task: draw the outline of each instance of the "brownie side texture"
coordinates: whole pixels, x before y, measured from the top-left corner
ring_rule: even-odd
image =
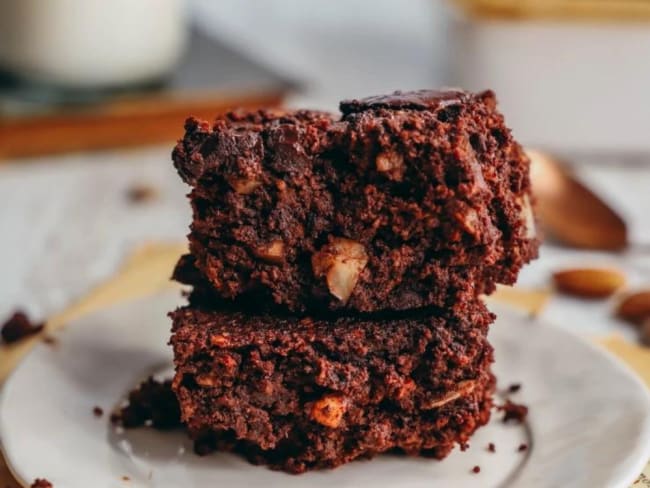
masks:
[[[366,311],[411,309],[427,306],[448,306],[449,296],[456,301],[464,294],[490,293],[497,283],[513,283],[521,266],[537,254],[537,244],[530,204],[528,160],[505,126],[492,93],[440,92],[422,91],[343,102],[341,119],[318,111],[231,113],[211,124],[193,119],[188,120],[185,135],[173,152],[174,163],[184,181],[192,186],[190,197],[193,211],[189,246],[199,273],[219,297],[231,299],[247,294],[260,302],[273,302],[293,311],[334,310]]]
[[[410,318],[346,317],[327,319],[281,317],[226,311],[211,311],[185,307],[172,313],[173,327],[172,343],[176,370],[172,386],[179,400],[182,419],[201,451],[211,446],[245,453],[250,459],[292,472],[339,465],[359,457],[367,457],[390,450],[443,457],[457,444],[464,444],[475,429],[488,421],[494,381],[489,369],[493,351],[487,340],[487,328],[494,317],[477,301],[462,319],[430,311],[412,314]]]

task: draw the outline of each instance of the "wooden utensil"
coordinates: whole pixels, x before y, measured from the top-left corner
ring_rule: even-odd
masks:
[[[536,150],[526,150],[531,162],[531,177],[533,189],[537,202],[537,213],[541,223],[548,236],[565,245],[586,249],[595,249],[615,251],[624,249],[628,245],[627,227],[622,218],[590,190],[577,180],[562,162],[550,155]]]
[[[74,103],[40,98],[21,85],[3,84],[0,77],[0,165],[3,158],[13,158],[79,151],[128,147],[173,142],[183,134],[183,121],[190,115],[212,121],[216,116],[234,108],[254,109],[279,106],[288,91],[296,87],[294,83],[195,28],[191,35],[190,45],[175,71],[159,86],[127,90],[121,90]]]

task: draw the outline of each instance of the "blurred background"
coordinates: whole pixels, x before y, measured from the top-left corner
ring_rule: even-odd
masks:
[[[0,208],[0,270],[0,317],[20,306],[39,318],[58,311],[113,274],[129,251],[146,242],[182,242],[190,219],[184,188],[171,165],[170,154],[173,141],[182,135],[182,120],[191,114],[210,119],[227,108],[278,105],[336,110],[339,100],[401,90],[446,86],[495,90],[508,123],[517,138],[532,151],[542,227],[548,238],[540,260],[523,273],[521,287],[547,291],[553,269],[596,264],[622,268],[633,286],[650,285],[650,191],[650,2],[643,0],[408,0],[349,0],[342,2],[319,0],[111,0],[0,0],[0,192],[5,202]],[[578,305],[559,296],[544,311],[548,319],[589,333],[616,330],[631,337],[637,333],[615,321],[604,304]]]

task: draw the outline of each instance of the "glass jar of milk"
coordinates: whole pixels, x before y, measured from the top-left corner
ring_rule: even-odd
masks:
[[[186,39],[186,30],[183,0],[0,0],[0,70],[24,81],[67,89],[99,89],[149,83],[161,79],[172,69],[182,52]]]

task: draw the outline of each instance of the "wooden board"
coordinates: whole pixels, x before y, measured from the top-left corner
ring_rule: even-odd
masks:
[[[617,21],[650,22],[650,3],[646,0],[493,0],[453,0],[453,2],[462,8],[468,14],[479,17],[509,19],[546,19],[604,21],[608,22]]]
[[[93,113],[58,114],[4,122],[0,121],[0,163],[4,159],[68,152],[140,146],[173,141],[181,137],[183,132],[183,123],[189,114],[205,120],[213,120],[215,116],[235,108],[254,108],[279,106],[282,102],[284,93],[280,91],[269,92],[208,94],[191,99],[176,100],[171,98],[137,100],[128,103],[120,102],[103,106]]]
[[[64,91],[24,84],[8,76],[0,77],[0,162],[4,159],[66,152],[138,146],[173,141],[182,136],[184,120],[191,115],[207,120],[234,108],[254,109],[279,106],[294,83],[199,31],[193,31],[188,49],[173,74],[155,86],[130,90],[118,89],[103,93]]]

